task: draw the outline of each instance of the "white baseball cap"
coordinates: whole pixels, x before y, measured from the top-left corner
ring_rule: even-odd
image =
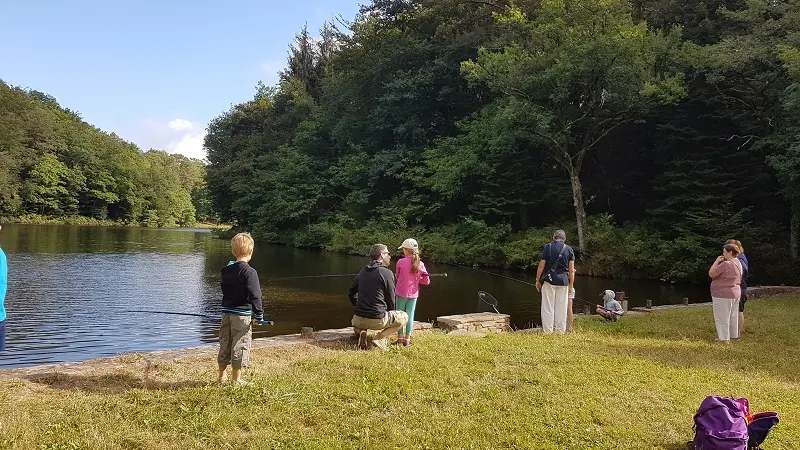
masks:
[[[398,249],[399,250],[405,248],[407,248],[413,250],[418,250],[419,248],[418,243],[415,239],[409,238],[405,240],[404,240],[402,244]]]

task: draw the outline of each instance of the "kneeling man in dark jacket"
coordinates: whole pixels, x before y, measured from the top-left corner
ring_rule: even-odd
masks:
[[[395,333],[408,322],[407,312],[395,310],[395,281],[393,272],[388,268],[391,258],[388,248],[383,244],[374,244],[370,251],[371,262],[365,266],[354,280],[349,290],[349,298],[355,309],[351,323],[359,337],[358,345],[361,350],[369,348],[367,330],[379,330],[372,340],[372,345],[383,350],[388,350],[386,338]]]

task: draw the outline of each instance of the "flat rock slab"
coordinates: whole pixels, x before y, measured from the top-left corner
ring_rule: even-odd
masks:
[[[353,327],[345,327],[345,328],[321,330],[313,332],[310,338],[319,341],[325,341],[346,340],[354,337],[354,332]],[[419,332],[429,331],[433,330],[433,325],[428,322],[415,321],[413,330]]]
[[[457,329],[455,330],[450,332],[446,334],[448,335],[457,336],[465,336],[479,338],[486,337],[488,333],[479,332],[463,330],[464,329]]]
[[[537,327],[533,328],[522,329],[516,330],[516,333],[528,334],[541,333],[543,328]]]
[[[473,313],[467,314],[445,316],[437,317],[436,322],[439,324],[445,325],[449,327],[456,327],[460,325],[485,322],[503,322],[507,323],[510,322],[510,315],[493,313]]]

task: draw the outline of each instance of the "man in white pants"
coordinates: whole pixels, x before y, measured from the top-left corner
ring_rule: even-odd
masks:
[[[566,233],[562,230],[558,230],[554,233],[553,241],[545,245],[542,251],[537,271],[537,277],[536,288],[542,295],[541,311],[542,331],[547,334],[554,332],[563,333],[567,330],[567,313],[569,293],[574,288],[575,266],[575,257],[573,249],[566,244]]]

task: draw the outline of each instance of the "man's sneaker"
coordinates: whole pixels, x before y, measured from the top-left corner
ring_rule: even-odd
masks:
[[[376,339],[372,341],[372,345],[379,349],[383,351],[387,351],[390,349],[389,348],[386,342],[385,338],[383,339]]]
[[[358,344],[358,349],[365,350],[369,349],[368,348],[368,344],[367,333],[364,329],[359,333]]]

